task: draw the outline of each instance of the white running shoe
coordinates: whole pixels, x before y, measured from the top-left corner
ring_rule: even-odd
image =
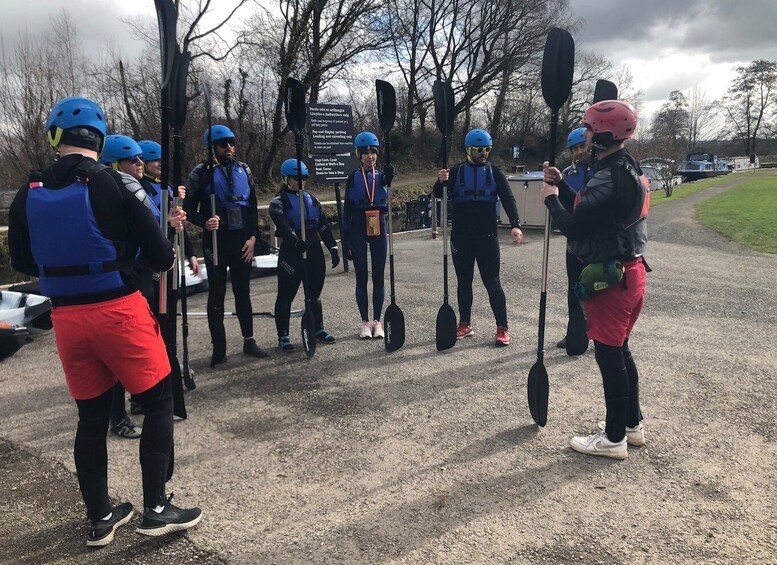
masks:
[[[372,325],[367,321],[362,321],[360,328],[360,333],[359,337],[362,339],[372,339]]]
[[[384,333],[383,326],[381,322],[376,319],[372,324],[372,337],[375,339],[384,339]]]
[[[604,431],[600,431],[590,436],[576,436],[571,438],[570,443],[571,448],[578,452],[589,455],[606,457],[621,460],[627,458],[628,454],[627,447],[627,441],[625,437],[619,442],[611,442],[607,437]]]
[[[628,445],[635,446],[644,446],[646,442],[644,432],[643,424],[640,422],[636,427],[625,427],[625,433]],[[606,422],[601,420],[598,424],[598,429],[604,431],[606,427]]]

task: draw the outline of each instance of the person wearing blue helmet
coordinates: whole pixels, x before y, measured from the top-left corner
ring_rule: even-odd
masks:
[[[78,425],[74,445],[74,456],[79,485],[90,523],[85,544],[98,548],[112,542],[116,529],[131,520],[134,510],[129,501],[113,507],[108,492],[106,434],[109,426],[114,384],[120,380],[146,413],[139,447],[145,512],[142,519],[143,535],[157,535],[194,526],[201,518],[200,508],[182,509],[173,506],[165,496],[165,486],[169,476],[173,439],[172,397],[169,379],[170,365],[157,324],[139,290],[134,264],[139,250],[159,272],[172,268],[174,253],[144,201],[142,189],[134,178],[96,163],[106,135],[106,121],[99,104],[84,98],[65,98],[54,105],[45,124],[47,138],[59,157],[52,165],[31,173],[16,195],[9,211],[9,247],[13,269],[39,278],[40,290],[53,301],[52,320],[56,343],[70,395],[74,398],[78,411]]]
[[[562,171],[562,177],[570,188],[575,194],[581,190],[592,176],[591,161],[591,148],[585,134],[586,130],[583,126],[571,131],[567,139],[567,146],[572,156],[572,164]],[[568,281],[568,312],[571,319],[575,310],[582,308],[579,300],[574,290],[576,284],[585,265],[575,257],[571,250],[571,244],[567,243],[566,266]],[[566,349],[567,335],[556,344],[558,348]],[[565,202],[566,210],[571,213],[573,205],[572,200]],[[567,332],[572,326],[568,323]]]
[[[203,246],[209,286],[207,309],[208,321],[213,349],[210,364],[211,368],[226,360],[226,335],[224,325],[224,306],[228,269],[235,301],[235,306],[243,340],[243,354],[260,358],[267,357],[267,353],[258,346],[253,336],[253,315],[250,294],[250,273],[255,244],[261,237],[258,221],[257,202],[250,169],[247,164],[235,159],[236,139],[231,129],[224,125],[214,125],[205,131],[203,138],[206,147],[212,143],[214,161],[210,168],[204,160],[190,173],[184,207],[189,221],[203,230]],[[218,266],[214,265],[211,232],[217,231]],[[215,214],[211,209],[211,194],[215,194],[216,206]]]
[[[270,203],[269,213],[276,227],[276,235],[282,239],[279,252],[277,273],[278,287],[274,312],[280,350],[288,352],[294,351],[295,347],[289,336],[289,325],[291,305],[303,280],[309,284],[305,294],[310,300],[316,323],[316,339],[323,343],[335,343],[335,337],[324,329],[323,312],[320,296],[324,284],[326,267],[321,245],[322,239],[330,253],[333,269],[339,264],[340,258],[329,218],[325,214],[318,200],[303,189],[308,175],[308,169],[304,162],[300,162],[300,170],[296,158],[291,158],[283,162],[280,168],[282,187]],[[300,213],[301,199],[305,207],[305,241],[303,241],[300,223]],[[298,171],[302,177],[302,187],[298,181]],[[307,258],[303,262],[303,254],[306,250]],[[308,275],[305,281],[305,269]]]
[[[453,262],[457,278],[457,298],[460,320],[457,330],[457,339],[475,335],[470,316],[474,294],[472,289],[475,261],[489,296],[489,301],[496,320],[495,345],[507,346],[510,342],[505,294],[500,282],[500,251],[497,229],[496,206],[497,197],[501,201],[511,225],[511,234],[514,244],[519,244],[523,237],[515,198],[502,171],[487,161],[494,144],[489,133],[481,129],[472,129],[465,138],[466,161],[449,169],[440,169],[433,191],[436,198],[443,198],[443,183],[448,183],[448,197],[453,206],[453,216],[450,242]]]
[[[361,319],[359,338],[364,339],[384,339],[384,334],[381,317],[385,294],[384,272],[387,255],[387,235],[386,224],[389,207],[386,186],[390,184],[395,172],[393,165],[388,165],[383,172],[376,168],[380,143],[375,133],[366,131],[358,134],[354,140],[355,154],[360,160],[360,168],[351,173],[347,179],[344,199],[343,222],[343,242],[345,255],[353,261],[356,283],[355,296]],[[367,288],[368,276],[368,254],[371,261],[373,292],[372,296],[373,316],[370,322]]]

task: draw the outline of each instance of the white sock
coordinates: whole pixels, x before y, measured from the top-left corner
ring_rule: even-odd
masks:
[[[157,507],[150,509],[157,513],[161,513],[164,509],[164,506],[162,505],[158,505]]]
[[[105,521],[109,520],[112,516],[112,512],[110,512],[110,513],[100,520],[101,521]]]

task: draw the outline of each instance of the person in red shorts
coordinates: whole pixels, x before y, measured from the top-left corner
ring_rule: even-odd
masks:
[[[32,173],[16,195],[9,212],[9,247],[13,269],[39,278],[41,293],[51,298],[55,340],[69,390],[78,407],[79,420],[73,449],[77,476],[91,526],[87,535],[87,546],[101,547],[111,542],[116,529],[130,520],[134,509],[129,501],[112,507],[108,494],[106,440],[114,386],[118,379],[142,406],[145,416],[139,447],[145,510],[136,531],[152,537],[194,526],[201,518],[200,508],[182,509],[172,505],[164,493],[169,474],[173,441],[172,399],[169,378],[170,367],[160,329],[139,289],[134,263],[140,250],[153,268],[163,272],[173,267],[174,253],[146,204],[145,191],[134,178],[95,162],[106,137],[106,120],[98,104],[85,98],[65,98],[53,106],[46,124],[47,138],[59,157],[50,167]]]
[[[588,337],[594,341],[596,360],[602,375],[606,407],[606,420],[599,423],[599,431],[590,436],[572,437],[570,444],[574,450],[585,454],[624,459],[628,456],[627,445],[643,445],[645,440],[639,401],[639,380],[637,368],[629,348],[629,337],[643,306],[648,268],[643,258],[647,240],[646,220],[649,206],[649,193],[639,165],[624,147],[624,142],[635,135],[637,124],[637,111],[627,102],[612,100],[595,103],[586,110],[583,121],[595,158],[592,168],[592,176],[578,194],[573,193],[557,168],[546,166],[541,196],[556,224],[569,241],[572,253],[586,264],[577,287],[588,323]],[[574,199],[573,213],[568,212],[560,199]]]

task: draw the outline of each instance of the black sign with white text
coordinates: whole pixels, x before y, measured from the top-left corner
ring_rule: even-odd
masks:
[[[317,104],[307,104],[307,110],[308,118],[307,122],[309,147],[309,153],[314,155],[329,154],[346,154],[353,151],[353,119],[351,107],[347,105]]]
[[[314,155],[312,157],[314,168],[314,174],[316,183],[345,181],[350,173],[359,168],[359,162],[355,157],[349,156],[330,156]]]

